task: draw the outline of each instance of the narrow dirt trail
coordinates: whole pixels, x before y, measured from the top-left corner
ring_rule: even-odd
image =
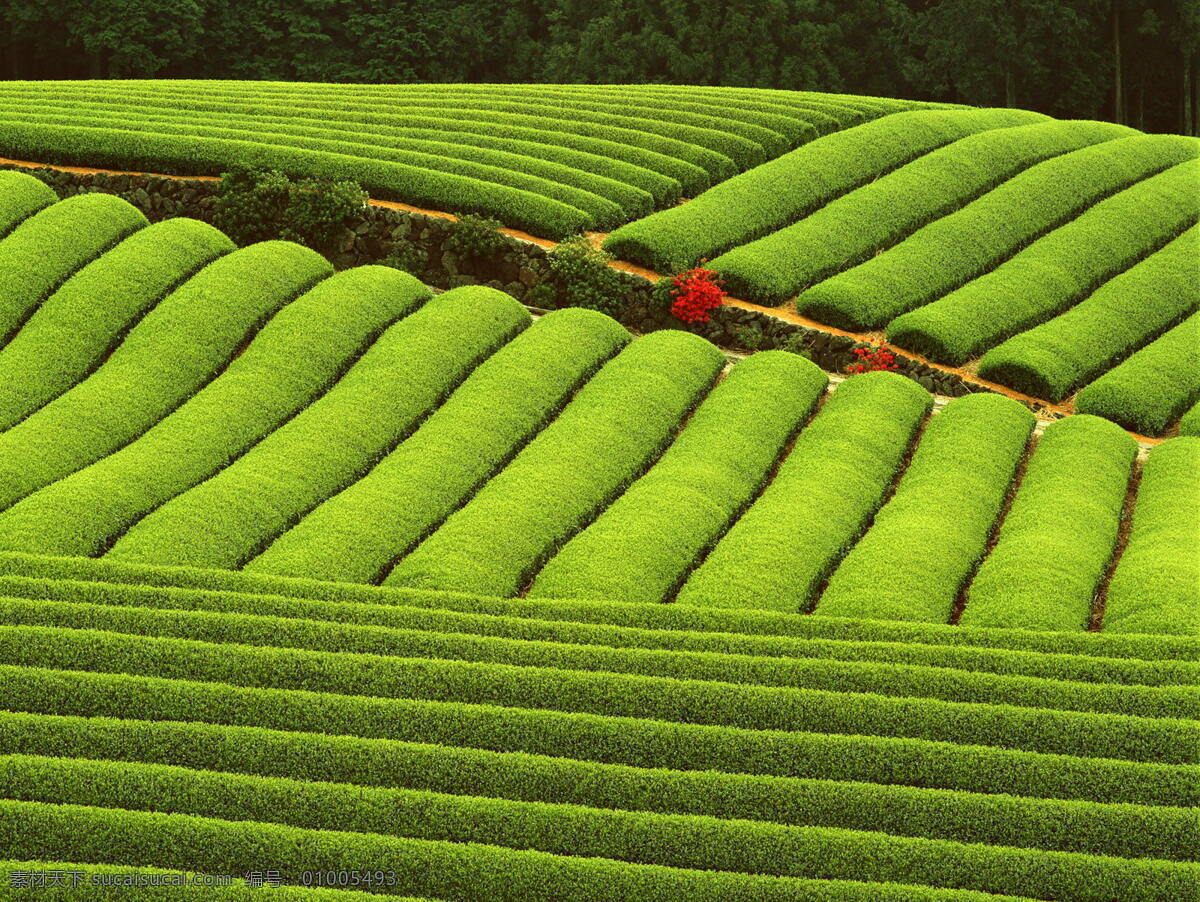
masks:
[[[979,361],[969,361],[962,367],[951,367],[934,362],[916,353],[893,347],[892,351],[897,356],[923,364],[939,371],[954,375],[967,382],[1025,403],[1036,404],[1048,411],[1066,416],[1074,413],[1073,398],[1057,404],[1018,392],[1006,386],[980,378],[973,370]],[[767,307],[728,296],[724,305],[758,312],[824,333],[848,337],[863,342],[878,342],[884,339],[881,331],[862,333],[843,330],[823,324],[782,307]],[[48,169],[79,174],[144,175],[181,181],[218,181],[218,176],[181,176],[161,173],[49,164],[0,157],[0,164],[33,169]],[[424,208],[400,202],[370,198],[368,202],[371,206],[404,211],[457,222],[458,217],[452,213]],[[613,260],[608,264],[614,269],[637,275],[652,281],[662,278],[663,274],[628,261]],[[504,227],[497,230],[507,236],[548,249],[556,247],[558,242],[515,229]],[[595,247],[599,248],[609,233],[591,231],[584,234]],[[1147,445],[1155,445],[1167,439],[1144,436],[1131,432],[1137,441]]]

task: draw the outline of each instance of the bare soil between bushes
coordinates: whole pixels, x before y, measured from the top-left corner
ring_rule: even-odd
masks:
[[[980,378],[975,371],[976,361],[970,361],[961,367],[951,367],[934,362],[923,356],[898,347],[892,347],[894,354],[956,376],[967,382],[1039,408],[1036,412],[1044,419],[1048,415],[1066,416],[1074,413],[1073,396],[1058,404],[1021,393],[1003,385]],[[885,339],[882,331],[860,333],[838,329],[781,307],[767,307],[729,296],[725,302],[726,306],[755,311],[820,332],[849,337],[862,342],[881,342]],[[144,175],[181,181],[217,181],[218,177],[193,175],[182,176],[163,173],[74,166],[4,158],[0,157],[0,164],[33,169],[48,169],[79,174]],[[458,217],[449,212],[424,208],[401,202],[371,198],[367,201],[372,206],[409,212],[457,222]],[[609,264],[612,268],[654,281],[664,277],[661,273],[628,261],[612,260]],[[558,242],[508,227],[498,229],[504,235],[549,249],[557,246]],[[1170,435],[1157,438],[1130,432],[1137,441],[1146,446],[1158,444]],[[584,234],[598,249],[609,233],[593,231]]]

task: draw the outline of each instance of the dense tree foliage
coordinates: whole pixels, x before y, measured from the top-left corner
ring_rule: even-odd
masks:
[[[1108,118],[1153,131],[1196,133],[1200,60],[1200,0],[456,0],[0,0],[0,72],[7,78],[200,77],[375,82],[673,82],[840,91],[1032,108],[1058,116]]]

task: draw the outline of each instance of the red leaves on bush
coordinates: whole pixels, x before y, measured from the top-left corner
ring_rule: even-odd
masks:
[[[890,371],[898,370],[893,353],[886,346],[872,343],[869,347],[861,347],[853,350],[858,360],[847,365],[846,372],[852,374],[883,370]]]
[[[674,299],[671,308],[672,314],[679,320],[689,323],[710,321],[710,311],[721,306],[726,296],[716,272],[697,267],[675,276],[669,292]]]

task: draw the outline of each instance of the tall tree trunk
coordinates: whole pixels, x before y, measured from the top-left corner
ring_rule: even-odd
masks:
[[[1187,135],[1195,134],[1193,127],[1193,107],[1192,70],[1195,61],[1190,55],[1184,60],[1183,73],[1183,89],[1182,134]]]
[[[1114,2],[1113,11],[1113,42],[1114,64],[1114,121],[1120,124],[1124,124],[1126,118],[1125,113],[1120,33],[1120,10],[1118,5]]]
[[[1016,105],[1014,83],[1012,70],[1006,67],[1005,72],[1005,106],[1013,109]]]
[[[1145,129],[1144,103],[1145,91],[1145,78],[1143,74],[1143,78],[1139,81],[1138,92],[1137,120],[1138,124],[1137,127],[1140,131]]]

